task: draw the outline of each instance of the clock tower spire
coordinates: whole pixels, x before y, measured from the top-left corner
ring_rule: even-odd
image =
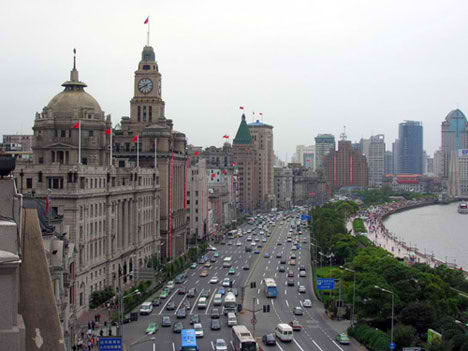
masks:
[[[131,107],[130,114],[132,122],[145,126],[152,124],[161,119],[165,119],[164,114],[164,102],[161,96],[161,75],[158,69],[158,65],[155,59],[155,55],[153,47],[146,45],[143,49],[141,59],[135,72],[134,89],[134,97],[130,100]]]

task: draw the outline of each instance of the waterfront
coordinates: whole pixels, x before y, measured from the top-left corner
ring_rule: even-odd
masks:
[[[455,264],[463,267],[464,271],[468,270],[468,242],[467,238],[468,234],[468,215],[459,214],[457,211],[458,202],[446,205],[434,205],[422,207],[394,214],[388,217],[384,223],[387,229],[401,240],[406,242],[406,246],[416,247],[420,252],[429,254],[433,253],[435,257],[450,264]]]

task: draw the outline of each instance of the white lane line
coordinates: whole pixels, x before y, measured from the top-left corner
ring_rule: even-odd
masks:
[[[332,341],[338,348],[339,349],[342,351],[344,351],[343,348],[341,348],[333,339]]]
[[[257,297],[256,302],[257,300],[257,305],[259,305],[259,299]]]
[[[257,293],[259,296],[260,293],[260,289],[258,289]]]
[[[174,293],[171,295],[163,306],[160,312],[159,313],[160,316],[165,309],[167,305],[175,294],[176,294],[179,289],[176,289]]]
[[[172,345],[173,351],[175,351],[175,344],[173,342]]]
[[[191,275],[192,277],[195,276],[195,272],[194,271]]]
[[[198,285],[199,281],[198,279],[195,283],[195,285]]]
[[[206,310],[205,314],[208,314],[209,308],[212,301],[216,293],[216,289],[212,294],[212,295],[206,308]]]
[[[186,298],[187,294],[185,294],[179,305],[177,307],[175,313],[174,311],[174,315],[176,315],[178,310],[179,310],[182,304]]]
[[[289,304],[288,300],[285,300],[287,306],[289,309]]]
[[[211,346],[213,350],[215,350],[214,345],[212,340],[211,342]]]
[[[230,343],[232,347],[233,350],[235,350],[235,348],[232,341]]]
[[[301,351],[305,351],[304,350],[294,338],[293,339],[294,343],[296,344]],[[324,350],[319,349],[322,351]],[[312,341],[315,343],[313,340]]]
[[[320,348],[318,344],[313,340],[312,341],[315,345],[320,351],[323,351],[322,348]]]
[[[203,289],[202,289],[199,294],[194,303],[190,311],[190,313],[191,315],[195,307],[196,306],[199,299],[203,291]]]

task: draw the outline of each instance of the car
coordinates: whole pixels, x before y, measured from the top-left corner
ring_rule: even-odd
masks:
[[[204,265],[205,268],[210,268],[211,267],[211,263],[210,262],[206,262]]]
[[[280,264],[283,264],[281,265],[286,264],[286,259],[281,259]]]
[[[277,243],[277,246],[281,246],[282,244],[279,240]]]
[[[216,257],[212,257],[210,260],[211,263],[216,263],[217,261]]]
[[[192,263],[190,266],[191,269],[196,269],[197,267],[197,263]]]
[[[169,291],[165,288],[163,288],[161,292],[159,297],[162,299],[166,299],[168,297]]]
[[[202,270],[200,273],[200,277],[207,277],[208,275],[208,271],[206,270]]]
[[[287,280],[287,284],[288,286],[292,286],[296,285],[294,283],[294,279],[292,278],[288,278]]]
[[[267,239],[266,238],[262,238],[262,242],[265,243],[267,242]]]
[[[264,254],[264,258],[270,258],[270,254],[267,252],[265,253]]]
[[[211,330],[220,330],[221,328],[221,324],[219,319],[211,319]]]
[[[293,331],[301,331],[302,329],[302,325],[298,322],[300,321],[294,320],[292,321],[288,324],[292,327]]]
[[[230,278],[224,278],[223,283],[222,281],[222,286],[225,287],[230,287],[232,286],[232,282],[231,282]]]
[[[341,344],[349,344],[350,342],[348,335],[345,333],[341,333],[336,336],[336,340]]]
[[[291,248],[291,250],[295,251],[297,249],[295,245],[294,244]]]
[[[185,295],[186,293],[186,288],[184,287],[180,287],[178,290],[178,294],[181,295]]]
[[[257,249],[253,252],[256,254],[259,254],[260,252],[261,251]]]
[[[236,288],[230,288],[229,287],[228,292],[232,292],[235,296],[238,296],[238,289]]]
[[[292,240],[289,236],[287,239],[287,242],[292,242]]]
[[[191,315],[190,320],[190,324],[193,324],[200,323],[200,316],[197,314],[193,314],[195,315]]]
[[[295,259],[291,259],[289,262],[289,263],[291,266],[295,266],[296,264],[296,260]]]
[[[173,328],[173,332],[176,333],[181,333],[181,332],[184,328],[183,324],[182,322],[178,322],[174,324]]]
[[[274,334],[272,333],[264,335],[263,334],[262,341],[263,343],[268,346],[276,345],[276,339]]]
[[[294,272],[290,270],[289,270],[287,274],[288,277],[294,277]]]
[[[180,307],[176,314],[176,318],[178,319],[182,319],[186,318],[186,308],[184,307]]]
[[[236,271],[235,268],[231,267],[228,272],[228,274],[233,275],[237,272]]]
[[[219,281],[218,277],[214,276],[210,279],[209,283],[212,284],[217,284]]]
[[[253,241],[251,244],[251,247],[255,247],[256,245]]]
[[[159,328],[157,323],[155,322],[150,322],[145,332],[146,334],[151,335],[156,333]]]
[[[252,241],[252,240],[251,236],[248,236],[246,240],[248,241]]]
[[[185,282],[186,278],[185,274],[180,274],[176,276],[175,281],[176,284],[181,284]]]
[[[203,337],[204,335],[203,328],[201,323],[195,323],[193,327],[194,331],[195,329],[195,334],[197,338],[199,337]]]
[[[166,285],[166,286],[169,290],[173,290],[175,288],[175,284],[174,281],[169,281]]]
[[[299,274],[300,277],[306,277],[307,275],[305,271],[300,271]]]
[[[191,288],[188,290],[187,297],[190,298],[195,297],[196,293],[196,288]]]
[[[160,298],[156,298],[152,300],[152,303],[153,307],[156,307],[160,305]]]
[[[284,265],[280,265],[278,269],[279,272],[285,272],[285,266]]]
[[[218,294],[224,295],[225,293],[225,288],[224,287],[220,287],[218,290]]]
[[[248,270],[251,268],[247,265],[245,265],[241,268],[244,270]]]
[[[208,298],[211,294],[211,290],[209,289],[203,289],[201,293],[200,297],[203,297]]]
[[[185,309],[190,310],[191,306],[191,304],[190,300],[185,300],[184,303]]]
[[[303,239],[302,243],[305,244],[309,243],[308,242],[307,239]]]
[[[227,351],[228,349],[228,347],[226,341],[223,339],[216,339],[215,347],[215,351]]]
[[[220,256],[219,252],[215,252],[214,257],[218,258]]]
[[[220,317],[220,313],[218,308],[213,308],[211,312],[211,319],[219,319]]]
[[[281,253],[277,253],[276,256],[276,258],[282,258],[282,254]]]
[[[227,242],[223,241],[219,244],[224,245],[226,245],[226,243]]]
[[[236,246],[241,246],[242,244],[239,240],[236,244]]]
[[[166,309],[167,310],[175,310],[176,306],[174,302],[172,301],[171,301],[167,304]]]
[[[299,285],[298,290],[299,293],[306,293],[306,287],[302,285]]]
[[[293,313],[295,315],[303,315],[303,311],[302,307],[298,306],[296,306],[295,308],[294,306]]]
[[[198,262],[200,264],[204,264],[205,262],[206,261],[202,258],[200,258]]]
[[[303,265],[302,264],[299,268],[299,271],[306,271],[306,267]]]
[[[161,323],[162,327],[170,327],[172,323],[171,324],[171,320],[169,316],[166,315],[162,317],[162,321]]]
[[[291,260],[295,260],[297,258],[295,254],[291,254],[290,257]]]
[[[303,302],[303,307],[308,308],[312,307],[312,303],[310,299],[305,299]]]

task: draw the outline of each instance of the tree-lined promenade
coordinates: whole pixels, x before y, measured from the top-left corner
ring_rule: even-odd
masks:
[[[433,268],[425,264],[408,265],[395,258],[383,248],[377,247],[363,235],[352,236],[346,229],[346,221],[358,212],[358,207],[354,202],[346,201],[332,202],[311,211],[312,257],[317,257],[317,263],[322,259],[324,265],[332,264],[331,272],[327,269],[318,270],[320,275],[342,280],[342,296],[351,316],[353,297],[353,281],[356,280],[355,295],[355,326],[348,332],[371,350],[389,350],[392,315],[392,294],[394,298],[394,317],[393,340],[397,346],[397,350],[411,346],[421,346],[429,350],[468,350],[468,337],[464,326],[468,321],[467,311],[468,299],[456,291],[468,292],[468,283],[464,278],[463,273],[443,265]],[[429,328],[442,334],[442,341],[426,345],[427,332]],[[321,297],[329,311],[336,312],[336,304],[331,304],[332,296],[325,295]]]

